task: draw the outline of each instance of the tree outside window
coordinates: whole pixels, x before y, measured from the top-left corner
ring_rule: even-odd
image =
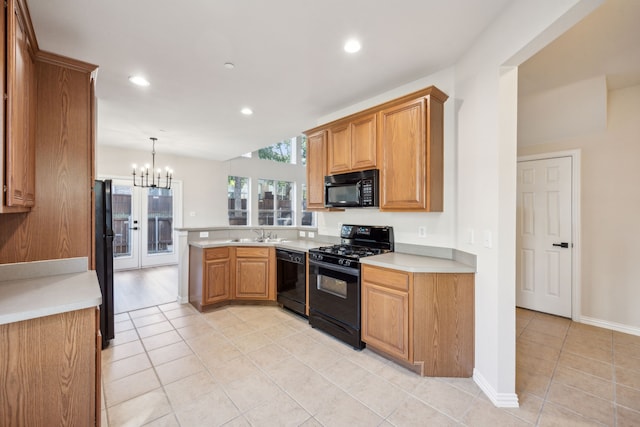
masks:
[[[248,202],[249,188],[249,178],[236,176],[228,176],[228,211],[229,225],[249,225],[249,206]]]

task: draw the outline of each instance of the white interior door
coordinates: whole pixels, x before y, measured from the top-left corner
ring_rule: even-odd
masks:
[[[155,188],[146,188],[134,187],[130,181],[113,180],[112,200],[113,206],[114,252],[114,270],[133,269],[152,266],[174,264],[178,262],[175,227],[179,225],[179,185],[174,185],[170,190]]]
[[[517,279],[516,306],[566,317],[571,317],[572,307],[572,215],[572,157],[553,158],[518,162],[517,179],[517,252],[516,263]]]

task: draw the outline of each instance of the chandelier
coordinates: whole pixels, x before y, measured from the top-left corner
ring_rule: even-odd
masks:
[[[157,138],[151,136],[152,146],[152,165],[146,164],[140,168],[139,179],[139,183],[136,174],[137,167],[134,163],[132,173],[134,186],[146,188],[159,188],[170,189],[173,175],[173,171],[168,167],[165,168],[165,185],[161,185],[161,176],[162,170],[159,168],[155,170],[155,145]],[[151,175],[151,182],[149,179],[149,175]],[[156,180],[156,173],[157,175],[157,183]]]

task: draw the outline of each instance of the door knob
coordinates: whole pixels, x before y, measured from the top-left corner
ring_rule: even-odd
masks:
[[[569,246],[568,242],[562,242],[560,243],[556,243],[552,244],[553,246],[558,247],[564,248],[568,248]]]
[[[136,230],[140,229],[136,226],[137,227],[132,227],[128,229],[134,230]]]

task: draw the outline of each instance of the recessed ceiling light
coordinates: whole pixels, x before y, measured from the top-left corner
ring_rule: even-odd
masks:
[[[136,85],[145,87],[150,85],[150,83],[147,79],[142,76],[138,75],[132,75],[134,76],[129,76],[129,81],[134,84]]]
[[[252,109],[245,107],[246,108],[242,108],[241,113],[245,115],[252,115],[253,113]]]
[[[230,62],[226,62],[224,65],[225,68],[228,69],[234,69],[235,67],[235,65],[234,64]]]
[[[344,46],[344,50],[349,53],[353,53],[357,52],[361,49],[361,45],[359,41],[355,39],[351,39],[346,42]]]

